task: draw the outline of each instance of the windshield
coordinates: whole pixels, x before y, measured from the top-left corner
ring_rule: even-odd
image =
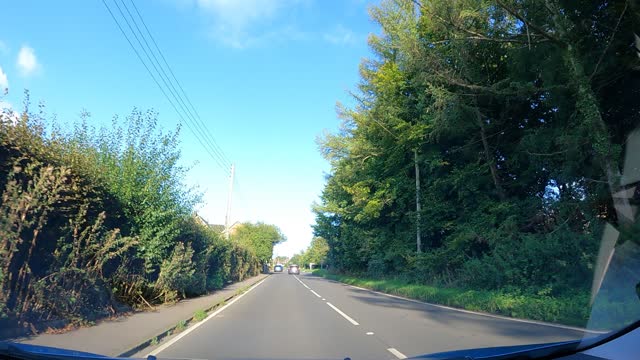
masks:
[[[638,219],[640,172],[640,4],[636,1],[490,0],[241,0],[97,0],[70,3],[13,1],[1,5],[0,56],[0,340],[70,349],[111,356],[205,359],[398,358],[462,349],[588,340],[616,332],[640,320],[640,223]]]

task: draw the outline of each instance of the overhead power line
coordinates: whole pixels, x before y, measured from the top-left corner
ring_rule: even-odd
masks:
[[[193,105],[174,73],[156,42],[152,34],[149,30],[145,22],[137,8],[134,1],[130,0],[131,3],[142,23],[146,31],[164,63],[172,77],[175,82],[189,105],[191,109],[196,116],[206,133],[210,137],[213,146],[222,157],[227,162],[229,167],[231,163],[223,151],[219,146],[205,125],[202,119],[196,109]]]
[[[199,116],[194,116],[197,112],[172,70],[154,38],[143,19],[133,0],[129,0],[155,48],[158,53],[163,60],[165,66],[162,65],[156,56],[145,36],[141,30],[129,9],[123,0],[120,0],[148,49],[159,68],[163,76],[168,82],[168,86],[172,89],[172,94],[178,98],[183,111],[185,111],[190,117],[204,137],[208,144],[217,156],[224,162],[227,167],[231,165],[219,146]],[[176,84],[181,90],[181,94],[176,88],[163,67],[166,67]],[[185,98],[192,108],[188,107],[184,100]]]
[[[180,107],[185,115],[179,114],[181,118],[188,126],[200,143],[205,149],[225,172],[228,172],[228,162],[226,161],[208,145],[207,137],[192,119],[189,119],[189,114],[185,109],[184,101],[180,98],[176,96],[175,89],[168,78],[164,77],[158,69],[159,63],[157,64],[153,61],[152,56],[158,61],[150,47],[148,52],[142,42],[143,41],[148,47],[148,43],[138,26],[123,0],[120,0],[123,6],[131,18],[131,19],[139,33],[140,37],[136,33],[121,8],[115,0],[113,0],[120,14],[145,55],[155,71],[162,81],[175,102],[178,106],[174,109],[179,112],[176,108]],[[150,71],[149,67],[146,68]]]
[[[148,60],[155,71],[155,75],[136,47],[110,7],[105,0],[101,0],[124,37],[157,86],[179,117],[181,121],[193,134],[203,148],[208,154],[225,173],[229,175],[230,162],[215,141],[202,122],[199,124],[180,96],[157,59],[131,13],[124,2],[121,3],[129,15],[134,25],[132,26],[121,8],[115,0],[112,0],[121,16]],[[189,102],[186,92],[182,89],[183,94]],[[134,26],[138,30],[140,37],[135,33]],[[158,80],[158,76],[166,88],[166,90]],[[144,47],[143,42],[147,45],[149,51]],[[178,82],[174,75],[172,75],[175,81]],[[156,47],[159,52],[159,48],[156,42]],[[191,103],[192,110],[196,110],[195,109]],[[152,57],[157,61],[154,63]],[[161,57],[164,57],[161,52],[160,53]],[[152,55],[148,55],[150,51]],[[165,64],[168,66],[165,59]],[[149,29],[144,25],[147,30]]]

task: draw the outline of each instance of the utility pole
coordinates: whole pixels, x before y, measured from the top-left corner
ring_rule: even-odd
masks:
[[[421,253],[421,232],[420,223],[421,219],[420,188],[420,177],[418,159],[418,154],[417,149],[414,149],[414,157],[415,177],[416,191],[415,189],[416,197],[416,239],[417,253]]]
[[[232,200],[233,190],[234,177],[235,171],[235,165],[233,164],[232,163],[231,168],[229,180],[229,188],[227,206],[225,218],[225,236],[226,240],[229,240],[230,236],[230,216]]]

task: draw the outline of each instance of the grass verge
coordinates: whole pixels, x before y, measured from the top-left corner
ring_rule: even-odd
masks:
[[[185,330],[187,326],[187,322],[186,320],[182,320],[177,323],[177,324],[174,328],[176,333],[177,332],[181,332]]]
[[[324,277],[328,279],[381,292],[405,297],[431,303],[438,304],[469,310],[489,313],[518,318],[548,322],[571,326],[584,327],[587,322],[590,310],[588,293],[577,293],[572,296],[556,297],[531,294],[521,294],[498,290],[494,291],[486,290],[473,290],[454,288],[445,288],[412,283],[395,279],[373,279],[329,273],[325,270],[314,270],[313,275]]]
[[[198,322],[204,320],[207,316],[207,312],[204,310],[200,309],[194,313],[193,319]]]

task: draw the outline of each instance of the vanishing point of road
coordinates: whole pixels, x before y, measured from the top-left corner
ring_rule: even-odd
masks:
[[[204,321],[193,326],[158,345],[135,356],[143,356],[149,353],[161,358],[218,359],[345,359],[401,359],[422,354],[468,348],[551,342],[581,338],[584,334],[579,330],[514,320],[462,311],[389,296],[310,275],[289,275],[285,273],[271,275],[245,293],[211,315]]]

